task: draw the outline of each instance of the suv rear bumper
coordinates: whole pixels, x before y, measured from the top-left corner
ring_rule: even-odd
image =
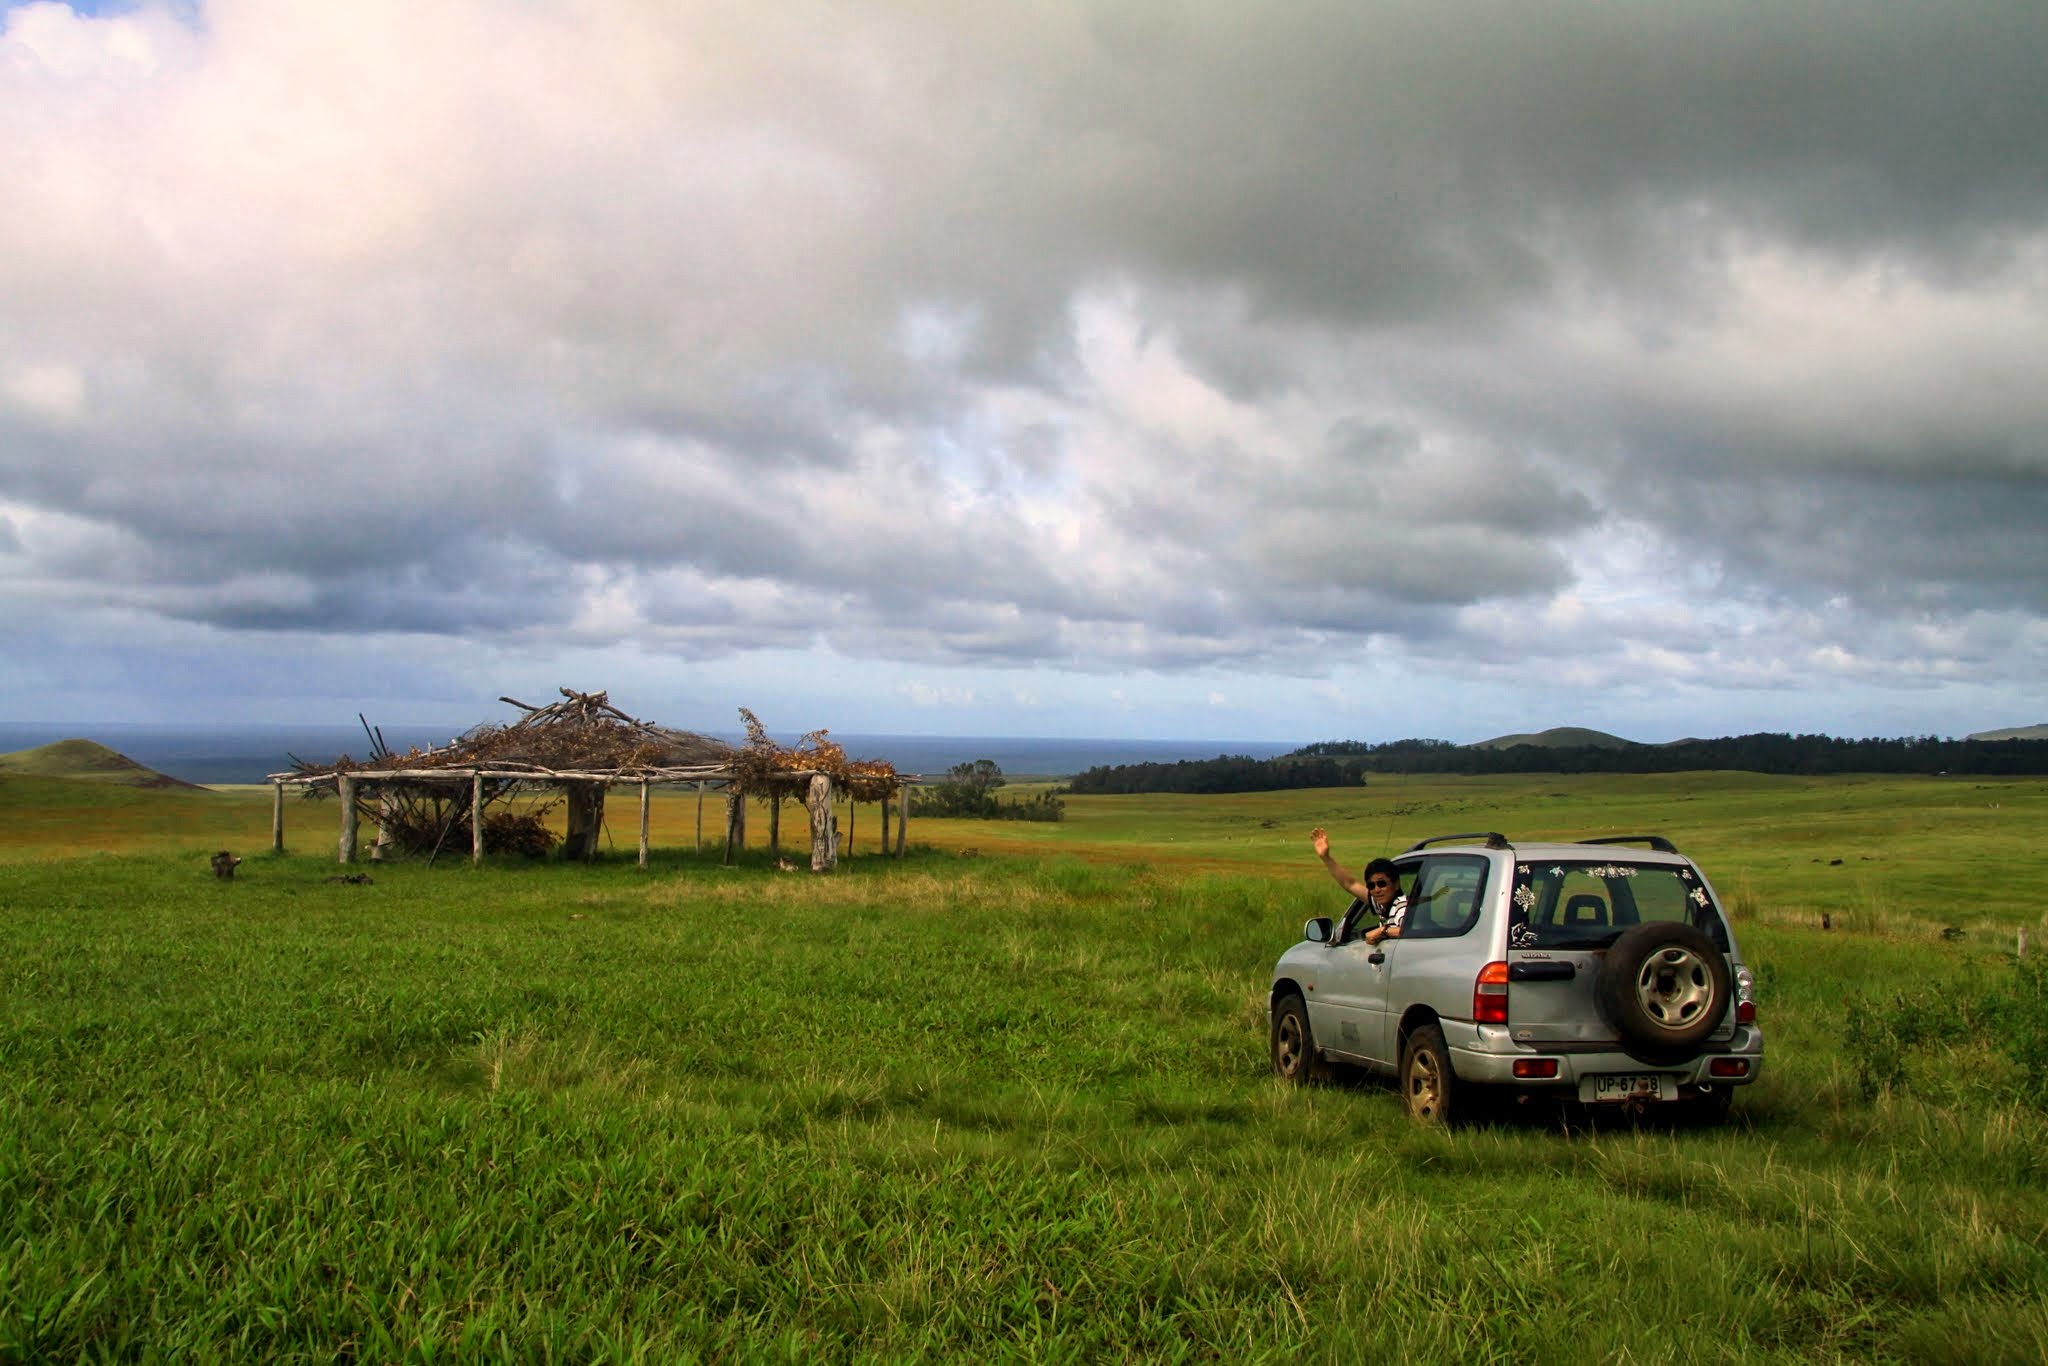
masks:
[[[1679,1087],[1741,1085],[1756,1081],[1762,1066],[1763,1037],[1756,1025],[1737,1025],[1731,1039],[1709,1042],[1699,1055],[1680,1064],[1650,1065],[1617,1048],[1588,1051],[1584,1044],[1552,1050],[1513,1041],[1505,1027],[1440,1019],[1454,1074],[1459,1080],[1531,1090],[1578,1090],[1581,1079],[1598,1076],[1655,1074],[1672,1077]],[[1556,1059],[1557,1076],[1540,1078],[1518,1077],[1513,1073],[1516,1061],[1536,1059]],[[1738,1077],[1712,1075],[1710,1068],[1715,1059],[1740,1058],[1748,1063],[1746,1074]]]

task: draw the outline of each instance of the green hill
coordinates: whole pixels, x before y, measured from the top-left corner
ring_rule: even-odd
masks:
[[[148,789],[196,789],[196,785],[156,772],[97,742],[73,738],[31,749],[0,755],[0,776],[13,776],[84,780]]]
[[[1631,748],[1637,743],[1611,734],[1587,728],[1556,727],[1538,733],[1506,735],[1475,743],[1471,748],[1488,749],[1506,749],[1521,745],[1527,745],[1545,748]]]
[[[1975,733],[1965,737],[1970,740],[1983,741],[2021,740],[2035,740],[2048,739],[2048,723]]]

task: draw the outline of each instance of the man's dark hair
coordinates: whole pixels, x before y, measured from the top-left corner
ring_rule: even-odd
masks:
[[[1385,874],[1398,885],[1398,872],[1396,866],[1390,858],[1380,857],[1372,860],[1364,870],[1363,879],[1369,881],[1377,873]]]

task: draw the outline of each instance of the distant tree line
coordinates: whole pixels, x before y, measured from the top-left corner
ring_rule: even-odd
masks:
[[[1932,736],[1848,739],[1815,734],[1759,733],[1714,739],[1693,739],[1658,745],[1636,744],[1572,746],[1519,745],[1503,748],[1458,745],[1444,740],[1412,738],[1381,743],[1322,741],[1272,759],[1258,760],[1240,755],[1207,760],[1094,767],[1075,777],[1068,788],[1075,793],[1187,792],[1213,793],[1356,786],[1371,774],[1654,773],[1708,770],[1739,770],[1778,775],[1822,775],[1854,773],[2025,776],[2048,774],[2048,740],[1955,740]]]
[[[2048,775],[2048,740],[1981,741],[1920,737],[1844,739],[1819,734],[1755,733],[1733,737],[1690,739],[1662,745],[1577,746],[1555,747],[1520,745],[1500,749],[1449,745],[1435,741],[1398,741],[1366,748],[1363,758],[1374,772],[1479,774],[1533,772],[1654,773],[1705,770],[1738,770],[1780,775],[1822,775],[1852,773],[1907,774]]]
[[[1136,793],[1140,792],[1219,793],[1352,786],[1361,783],[1364,765],[1359,762],[1297,753],[1263,761],[1242,755],[1220,755],[1213,759],[1094,767],[1072,778],[1067,789],[1074,793]]]

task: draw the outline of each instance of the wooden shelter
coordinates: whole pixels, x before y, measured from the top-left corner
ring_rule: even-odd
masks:
[[[394,755],[366,722],[372,756],[362,763],[343,756],[327,766],[300,763],[290,772],[268,775],[274,787],[273,851],[284,849],[284,791],[292,785],[313,796],[332,792],[341,798],[340,863],[356,861],[360,826],[367,820],[379,830],[374,858],[400,843],[437,857],[451,839],[468,838],[472,862],[480,862],[488,845],[517,846],[522,836],[551,842],[537,815],[490,809],[516,793],[548,790],[567,804],[563,857],[590,858],[598,851],[608,790],[621,784],[639,787],[639,864],[649,862],[649,791],[656,785],[695,784],[699,794],[698,841],[702,841],[702,794],[713,786],[727,795],[727,863],[744,843],[745,801],[754,796],[768,797],[776,824],[784,797],[804,799],[812,820],[812,871],[824,871],[837,864],[837,831],[832,809],[834,789],[843,789],[853,801],[881,802],[884,851],[903,854],[908,820],[908,778],[881,761],[851,761],[818,730],[794,750],[776,745],[744,707],[750,740],[736,748],[712,737],[655,726],[612,707],[605,692],[581,693],[562,687],[562,701],[541,708],[502,696],[524,714],[509,725],[482,724],[445,746]],[[892,800],[900,808],[894,848],[889,847],[888,808]]]

